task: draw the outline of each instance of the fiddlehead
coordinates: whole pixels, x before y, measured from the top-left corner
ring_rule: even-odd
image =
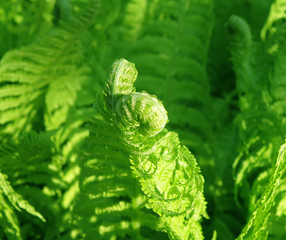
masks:
[[[227,25],[228,27],[229,36],[230,40],[229,49],[232,56],[231,58],[233,65],[234,70],[237,78],[237,87],[240,98],[245,100],[240,101],[240,105],[241,109],[245,109],[251,106],[245,103],[251,101],[255,101],[262,98],[261,93],[264,89],[265,79],[265,75],[267,75],[268,65],[265,59],[267,57],[263,51],[260,50],[265,47],[260,43],[252,42],[252,37],[251,30],[247,22],[242,18],[238,16],[234,15],[229,18]],[[253,62],[256,62],[258,67],[253,67]]]
[[[248,24],[245,20],[238,16],[234,15],[232,15],[229,19],[227,24],[230,35],[231,33],[232,40],[232,44],[236,46],[236,47],[245,48],[249,48],[251,43],[251,33],[250,28]]]
[[[157,98],[146,93],[133,93],[123,97],[117,102],[115,111],[118,121],[117,123],[120,129],[125,131],[124,132],[128,135],[134,134],[138,133],[144,136],[151,137],[157,135],[165,127],[167,120],[167,113],[162,103],[157,100]]]
[[[109,109],[110,110],[114,111],[115,109],[116,104],[118,100],[122,95],[126,95],[130,93],[135,91],[133,85],[137,77],[137,71],[134,64],[127,61],[123,59],[117,61],[115,61],[112,66],[112,71],[104,93],[106,104]]]
[[[198,222],[205,213],[205,203],[203,195],[203,178],[197,165],[195,159],[185,146],[181,146],[177,134],[173,132],[169,132],[164,128],[167,121],[167,113],[162,104],[157,98],[146,93],[136,93],[132,85],[136,79],[137,73],[133,65],[122,58],[113,65],[113,70],[105,91],[105,104],[112,112],[114,122],[118,128],[120,137],[123,141],[129,153],[131,159],[132,167],[134,173],[141,183],[142,191],[144,192],[153,211],[160,215],[172,239],[201,239],[202,237]]]
[[[156,97],[144,92],[140,93],[135,91],[135,89],[133,85],[137,77],[137,71],[134,64],[122,59],[115,62],[112,67],[112,72],[104,93],[105,99],[105,104],[115,117],[114,120],[119,129],[126,135],[132,136],[139,135],[142,137],[152,137],[162,131],[168,120],[167,113],[163,105]]]

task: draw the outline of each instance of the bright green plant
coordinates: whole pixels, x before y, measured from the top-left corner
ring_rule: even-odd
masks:
[[[0,239],[46,239],[153,240],[159,239],[190,240],[211,239],[278,240],[286,239],[285,120],[286,60],[285,0],[104,0],[13,0],[0,2],[0,200]]]
[[[142,239],[146,233],[139,229],[143,225],[152,229],[157,227],[151,225],[155,221],[164,225],[172,239],[202,239],[202,233],[200,225],[201,214],[206,216],[206,205],[203,195],[203,180],[194,158],[185,146],[181,146],[177,134],[168,131],[164,128],[167,121],[167,113],[163,105],[156,97],[144,92],[135,92],[133,85],[138,75],[134,65],[123,59],[114,63],[111,76],[103,94],[103,100],[99,102],[104,119],[95,121],[94,125],[100,124],[101,131],[96,131],[86,140],[89,145],[85,151],[82,166],[81,188],[84,194],[83,199],[78,204],[80,209],[77,213],[84,217],[89,212],[99,211],[97,218],[91,215],[90,219],[94,219],[93,227],[89,225],[85,238],[89,239],[93,236],[104,239],[115,238],[119,236],[135,239]],[[98,144],[104,143],[109,138],[108,156],[99,154]],[[124,211],[124,221],[117,224],[118,210]],[[145,208],[153,210],[157,214],[144,213]],[[128,182],[133,183],[129,187],[124,187]],[[132,173],[128,167],[130,158]],[[85,224],[86,218],[82,224],[83,228]],[[118,231],[109,231],[116,228]],[[101,187],[95,188],[99,183]],[[97,127],[92,125],[91,129]],[[158,230],[162,230],[160,225]]]

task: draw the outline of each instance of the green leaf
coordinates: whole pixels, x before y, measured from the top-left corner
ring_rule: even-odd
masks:
[[[40,219],[44,222],[45,222],[45,220],[43,216],[38,212],[37,212],[33,206],[29,204],[26,200],[24,200],[22,196],[16,192],[15,192],[6,178],[8,177],[6,176],[0,172],[0,185],[1,189],[6,197],[7,197],[12,205],[19,211],[24,210]]]

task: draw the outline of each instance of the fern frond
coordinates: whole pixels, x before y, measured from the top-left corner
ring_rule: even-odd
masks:
[[[234,15],[230,17],[228,21],[228,29],[231,35],[232,39],[231,45],[235,45],[236,48],[247,49],[250,47],[252,39],[250,28],[247,22],[243,19],[235,15]]]
[[[12,208],[9,204],[4,197],[1,188],[0,191],[0,203],[1,201],[0,208],[0,224],[5,232],[6,235],[9,240],[21,240],[22,238],[19,223],[17,217],[14,212]]]
[[[237,239],[267,239],[268,234],[267,229],[267,221],[269,217],[271,209],[274,203],[274,199],[276,194],[276,191],[284,174],[286,170],[286,166],[285,149],[286,145],[285,144],[280,147],[279,154],[277,158],[276,163],[274,167],[274,171],[270,180],[264,192],[258,202],[256,208],[252,213],[249,219],[247,224],[240,235]]]
[[[276,224],[282,223],[284,217],[269,218],[269,213],[279,205],[279,201],[284,201],[283,196],[278,202],[277,192],[281,191],[279,186],[272,182],[275,177],[275,173],[281,167],[273,161],[279,150],[278,148],[283,142],[285,134],[285,124],[283,107],[284,98],[281,94],[281,87],[285,86],[283,82],[284,68],[285,44],[285,40],[277,38],[277,35],[269,30],[266,37],[265,31],[264,42],[252,42],[250,48],[248,44],[241,45],[249,47],[235,49],[231,48],[233,59],[234,67],[237,77],[237,85],[240,95],[240,107],[242,111],[238,120],[240,127],[240,137],[243,143],[240,156],[236,159],[233,166],[235,181],[235,191],[236,197],[240,199],[246,212],[250,216],[246,225],[239,239],[267,239],[268,233],[275,237],[275,233],[268,226],[272,225],[272,221],[276,218]],[[274,28],[281,29],[280,36],[283,35],[283,21],[274,20],[263,29]],[[282,161],[280,156],[284,150],[281,149],[277,162]],[[285,216],[285,211],[282,210],[278,215]],[[237,29],[241,32],[240,36],[244,36],[244,31]],[[277,53],[278,45],[280,54]],[[241,42],[249,42],[242,39]],[[286,176],[281,176],[282,180]],[[276,5],[279,1],[272,4]]]
[[[140,186],[136,179],[132,176],[128,154],[125,146],[117,135],[118,129],[107,122],[96,120],[90,127],[90,137],[86,139],[81,159],[80,190],[79,198],[75,207],[75,213],[77,225],[77,236],[81,239],[87,239],[91,238],[104,239],[120,238],[129,239],[151,239],[154,230],[162,229],[162,225],[159,221],[156,215],[145,207],[146,199],[140,190]],[[167,239],[163,234],[160,239]],[[141,231],[141,229],[146,228],[148,231]],[[152,233],[146,235],[149,231]]]
[[[206,209],[203,193],[203,178],[194,158],[186,147],[180,145],[179,139],[175,133],[169,132],[164,128],[167,121],[167,114],[162,103],[157,100],[157,98],[146,93],[132,93],[124,95],[117,101],[113,120],[117,126],[120,132],[121,138],[126,145],[131,158],[132,168],[135,175],[141,183],[142,190],[147,198],[150,206],[161,218],[165,225],[169,234],[172,239],[202,239],[202,235],[199,222],[202,215],[206,216],[205,207]],[[124,68],[128,69],[128,65],[124,64],[127,60],[120,60],[122,69],[114,69],[120,76]],[[111,75],[111,80],[115,88],[119,89],[123,86]],[[129,82],[133,83],[136,76],[136,71],[130,78]]]
[[[1,189],[1,194],[9,200],[11,206],[11,210],[21,225],[21,235],[30,238],[34,235],[38,234],[37,231],[42,230],[41,234],[42,238],[50,228],[54,229],[53,234],[56,235],[59,233],[59,229],[56,230],[56,225],[61,219],[51,221],[62,210],[54,207],[55,203],[59,196],[59,192],[66,187],[64,182],[60,178],[57,169],[51,164],[52,152],[51,133],[39,134],[32,132],[20,135],[17,141],[13,141],[11,138],[7,139],[3,139],[3,143],[0,148]],[[47,223],[43,223],[35,218],[31,218],[28,214],[33,215],[42,220],[46,219]],[[38,227],[29,231],[25,230],[33,226]],[[4,177],[8,175],[9,183]]]
[[[135,65],[126,61],[118,60],[113,64],[112,68],[112,72],[108,83],[106,89],[105,93],[104,93],[108,108],[112,108],[110,110],[114,111],[118,100],[120,98],[123,96],[135,91],[135,89],[133,85],[137,77],[137,70],[135,69]]]
[[[34,207],[30,205],[27,201],[23,199],[21,195],[20,195],[15,192],[6,178],[8,177],[4,175],[0,172],[0,185],[1,189],[5,195],[9,200],[13,206],[13,207],[19,211],[22,209],[25,210],[32,215],[33,215],[39,218],[43,221],[45,221],[44,217],[38,212],[34,209]]]
[[[76,63],[79,58],[75,44],[77,39],[81,37],[82,31],[88,27],[97,10],[98,1],[93,0],[88,9],[83,16],[79,16],[78,19],[72,20],[57,29],[53,29],[46,38],[22,49],[10,51],[2,58],[0,72],[0,82],[1,86],[0,95],[1,114],[0,121],[1,132],[6,133],[13,133],[15,137],[21,132],[32,129],[33,122],[43,118],[42,114],[38,114],[45,104],[44,99],[46,93],[50,91],[54,93],[52,85],[59,81],[67,84],[68,80],[73,78],[77,67]],[[67,94],[68,99],[64,101],[58,101],[58,103],[51,103],[59,99],[52,99],[48,97],[46,118],[51,119],[54,114],[56,119],[58,115],[59,110],[65,111],[64,106],[73,102],[73,94]],[[52,127],[49,121],[47,121],[47,128],[51,129]],[[68,90],[77,91],[70,86]]]
[[[238,80],[237,82],[238,92],[240,96],[245,95],[250,91],[254,91],[258,95],[260,94],[259,90],[259,81],[261,81],[253,68],[249,67],[249,66],[253,60],[258,54],[261,55],[261,52],[257,53],[260,49],[259,46],[253,44],[252,41],[251,31],[249,26],[247,22],[243,19],[239,17],[234,15],[229,18],[228,23],[228,29],[230,37],[230,52],[232,56],[231,60],[233,61],[235,73]],[[261,96],[254,96],[260,100]],[[248,94],[245,98],[251,97]],[[249,102],[249,99],[244,100]],[[241,101],[242,105],[244,103]],[[240,107],[243,108],[243,106]]]

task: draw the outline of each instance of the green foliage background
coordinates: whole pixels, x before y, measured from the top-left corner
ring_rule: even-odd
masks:
[[[286,212],[285,151],[284,147],[286,128],[286,0],[127,0],[1,0],[0,5],[0,239],[189,239],[177,237],[166,224],[163,215],[147,204],[150,199],[140,184],[144,183],[144,177],[135,175],[137,153],[123,142],[124,135],[117,127],[113,118],[102,113],[102,92],[106,90],[106,84],[112,63],[117,59],[124,58],[135,64],[138,74],[135,86],[138,92],[145,91],[159,97],[168,113],[169,122],[166,128],[177,133],[180,141],[176,146],[185,145],[194,156],[204,178],[204,196],[207,204],[205,217],[194,220],[198,222],[198,235],[189,235],[196,239],[238,239],[286,239]],[[176,143],[178,138],[164,130],[162,135]],[[190,165],[196,169],[194,159],[186,153]],[[198,198],[195,207],[204,205],[204,200]],[[144,138],[143,145],[153,141]]]

